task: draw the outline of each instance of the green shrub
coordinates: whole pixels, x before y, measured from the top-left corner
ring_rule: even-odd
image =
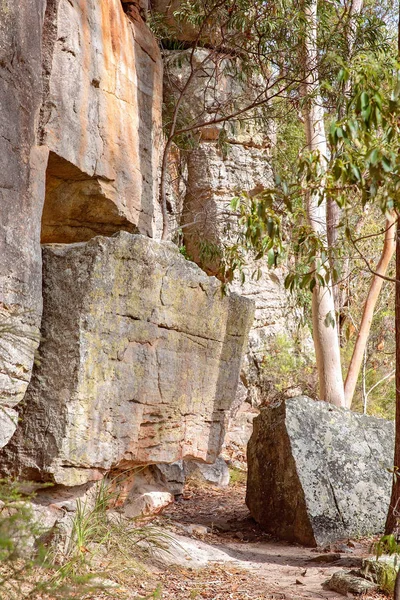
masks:
[[[300,387],[302,393],[306,394],[312,397],[316,397],[317,393],[317,379],[316,368],[314,359],[301,349],[294,341],[284,334],[278,334],[270,343],[263,357],[261,366],[264,373],[264,377],[269,383],[269,399],[274,396],[280,395]]]

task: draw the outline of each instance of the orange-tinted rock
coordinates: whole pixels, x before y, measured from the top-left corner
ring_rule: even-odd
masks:
[[[158,193],[157,175],[161,120],[162,65],[156,41],[138,12],[130,17],[124,12],[120,0],[105,0],[93,2],[86,0],[4,0],[0,5],[0,344],[0,405],[7,410],[0,411],[0,447],[4,444],[15,429],[14,407],[23,397],[31,375],[34,352],[37,347],[42,305],[42,292],[40,236],[46,242],[73,242],[87,240],[98,234],[110,235],[122,229],[152,235],[154,209]],[[139,1],[139,11],[145,15],[145,5]]]
[[[72,200],[64,206],[54,195],[53,189],[48,189],[48,206],[44,219],[43,241],[71,242],[92,237],[87,231],[88,221],[92,220],[94,232],[108,234],[107,230],[101,231],[103,223],[110,227],[132,229],[151,236],[154,207],[158,192],[157,176],[161,130],[162,82],[162,64],[158,47],[152,34],[138,13],[134,19],[124,13],[120,0],[103,0],[97,3],[85,0],[60,0],[55,17],[48,96],[45,103],[44,142],[54,154],[78,168],[84,178],[97,186],[92,198],[84,180],[80,185],[75,182],[71,189],[71,197],[84,195],[96,208],[87,210],[88,218],[82,216],[82,202]],[[97,207],[101,195],[107,208],[104,215]],[[71,221],[75,229],[71,237]],[[56,222],[57,226],[57,240],[54,226]],[[121,222],[128,225],[121,227]]]

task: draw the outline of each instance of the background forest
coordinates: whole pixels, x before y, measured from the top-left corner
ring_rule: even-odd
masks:
[[[289,270],[285,283],[314,338],[316,369],[301,343],[282,335],[266,348],[264,364],[271,376],[273,394],[296,386],[317,397],[370,414],[393,418],[395,403],[394,261],[398,175],[398,125],[397,6],[390,2],[337,1],[305,2],[185,2],[162,17],[153,16],[152,23],[166,55],[173,49],[171,63],[166,60],[166,79],[170,92],[165,104],[166,141],[161,184],[161,199],[164,215],[164,237],[171,228],[184,253],[224,281],[262,276],[258,262],[267,261],[270,268],[283,266]],[[232,130],[248,129],[268,135],[272,168],[271,187],[242,192],[229,204],[210,212],[196,207],[176,225],[168,187],[186,176],[178,164],[202,140],[217,135],[222,153],[230,154]],[[189,107],[186,99],[198,78],[203,81],[203,94]],[[179,155],[175,181],[168,181],[167,165]],[[178,60],[180,76],[174,77]]]

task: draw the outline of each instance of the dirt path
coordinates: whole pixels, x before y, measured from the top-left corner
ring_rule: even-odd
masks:
[[[343,596],[324,589],[323,584],[334,572],[342,568],[359,568],[362,558],[369,554],[370,540],[347,541],[329,548],[311,549],[275,540],[260,530],[250,517],[244,502],[245,488],[244,483],[240,483],[226,489],[191,485],[186,491],[183,498],[168,509],[158,521],[159,525],[173,532],[178,544],[170,556],[163,559],[171,565],[166,572],[159,572],[158,577],[162,598],[168,600],[202,600],[321,599],[342,600]],[[364,598],[386,598],[375,595]]]

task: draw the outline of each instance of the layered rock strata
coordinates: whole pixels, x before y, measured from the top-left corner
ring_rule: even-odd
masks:
[[[255,520],[267,531],[280,538],[312,546],[325,544],[340,538],[381,533],[384,528],[390,497],[392,476],[389,470],[392,466],[394,442],[394,426],[392,422],[362,415],[321,402],[316,402],[306,397],[296,397],[274,408],[262,409],[260,414],[254,421],[254,430],[248,446],[248,484],[246,502]]]
[[[218,275],[219,265],[218,248],[229,242],[236,225],[235,220],[228,217],[231,199],[237,194],[244,191],[251,195],[261,191],[273,183],[271,149],[275,136],[273,123],[266,117],[255,119],[254,110],[239,118],[195,129],[197,124],[215,119],[240,107],[250,105],[256,89],[235,75],[237,61],[212,49],[196,48],[192,55],[191,50],[172,50],[164,52],[165,73],[164,80],[164,105],[171,111],[179,99],[181,103],[179,116],[184,127],[193,127],[191,145],[181,150],[173,146],[169,154],[169,172],[168,205],[170,211],[172,235],[181,230],[181,241],[190,257],[209,273]],[[295,313],[283,284],[284,274],[281,269],[269,270],[266,260],[254,262],[248,255],[249,266],[245,268],[246,280],[244,284],[237,279],[232,286],[235,291],[254,300],[256,307],[255,319],[250,335],[247,357],[243,370],[242,379],[247,391],[247,400],[257,406],[265,399],[265,390],[268,386],[268,374],[263,368],[263,360],[272,337],[284,331],[289,336],[296,331],[300,315]],[[155,3],[155,8],[171,17],[171,5],[161,1]],[[187,31],[173,27],[171,35],[176,35],[179,40],[187,40]],[[260,268],[261,278],[252,278],[252,274]],[[185,90],[180,99],[180,90]]]
[[[4,445],[11,436],[16,426],[16,414],[14,408],[23,397],[30,378],[35,349],[38,345],[41,310],[41,279],[40,220],[44,196],[44,177],[47,159],[47,149],[38,147],[37,132],[42,95],[42,30],[46,0],[27,0],[22,3],[5,0],[0,5],[0,201],[1,208],[0,233],[0,446]]]
[[[253,303],[236,295],[222,296],[219,280],[209,277],[194,264],[184,259],[173,244],[156,242],[144,237],[122,232],[111,238],[97,237],[87,243],[44,246],[44,290],[43,341],[40,347],[40,360],[27,394],[20,426],[0,458],[7,472],[31,479],[49,480],[69,486],[82,484],[101,477],[105,471],[160,462],[173,462],[186,457],[213,463],[219,453],[228,412],[237,388],[241,360],[253,316]]]

